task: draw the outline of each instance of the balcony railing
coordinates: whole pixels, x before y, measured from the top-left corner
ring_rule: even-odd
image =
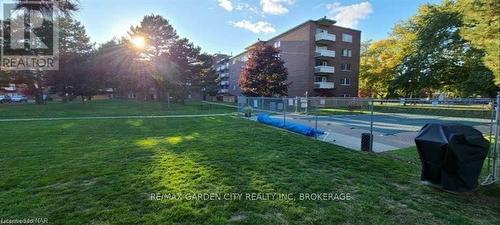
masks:
[[[229,73],[221,73],[220,75],[219,73],[219,78],[224,78],[229,77]]]
[[[320,41],[335,42],[336,40],[336,35],[325,32],[319,32],[321,33],[317,33],[315,36],[316,41]]]
[[[335,87],[334,82],[315,82],[314,85],[315,83],[315,88],[318,89],[334,89]]]
[[[323,57],[334,58],[336,56],[336,52],[331,50],[320,49],[316,49],[316,57]]]
[[[227,93],[230,91],[227,89],[221,89],[220,88],[219,93]]]
[[[335,67],[331,66],[315,66],[315,73],[331,73],[331,74],[335,73]]]
[[[221,86],[225,85],[229,85],[229,81],[221,81],[220,84]]]
[[[228,66],[227,65],[223,65],[221,66],[220,66],[216,68],[216,72],[224,71],[224,70],[228,69]]]

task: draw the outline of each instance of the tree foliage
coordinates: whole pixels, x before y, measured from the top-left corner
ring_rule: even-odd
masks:
[[[87,35],[84,26],[79,22],[67,16],[61,18],[59,22],[60,39],[59,44],[59,70],[50,73],[48,84],[52,87],[52,91],[58,93],[62,96],[67,96],[71,98],[75,96],[79,96],[83,99],[97,94],[100,88],[102,88],[102,83],[100,80],[92,70],[92,57],[94,53],[94,45],[90,43],[90,39]]]
[[[459,3],[452,1],[444,1],[440,4],[426,4],[421,6],[417,14],[408,20],[398,24],[394,28],[389,38],[381,41],[373,42],[361,58],[360,87],[360,93],[369,96],[383,97],[389,95],[413,97],[428,97],[437,92],[444,92],[456,97],[485,96],[492,96],[498,88],[494,84],[492,71],[485,66],[482,59],[487,58],[488,49],[476,45],[463,36],[466,30],[471,28],[466,25],[467,17],[462,10],[457,10]],[[488,23],[486,20],[477,19],[480,24]],[[489,30],[488,32],[498,33],[499,31]],[[496,53],[498,59],[498,48]]]
[[[176,100],[183,101],[191,88],[200,89],[205,88],[215,83],[214,73],[209,56],[201,53],[201,49],[185,38],[179,38],[175,30],[168,20],[158,15],[146,15],[139,25],[131,27],[127,37],[122,39],[118,44],[116,40],[100,47],[97,54],[99,59],[97,66],[99,73],[105,73],[113,78],[114,82],[108,82],[115,86],[118,92],[122,94],[128,91],[137,93],[139,99],[144,100],[148,99],[151,89],[155,90],[160,100],[172,97]],[[146,45],[142,48],[137,48],[131,40],[137,37],[144,38]]]
[[[393,39],[384,39],[379,41],[363,43],[365,49],[361,53],[360,88],[360,95],[364,97],[372,97],[385,98],[389,93],[389,83],[395,78],[396,68],[401,61],[400,55]]]
[[[496,84],[500,86],[500,9],[500,1],[496,0],[458,0],[456,9],[463,15],[463,29],[461,29],[461,35],[475,47],[484,50],[485,54],[483,60],[485,64],[494,74]]]
[[[265,96],[269,97],[274,96],[283,96],[287,95],[288,89],[287,77],[288,73],[283,61],[279,56],[279,51],[272,46],[259,43],[248,50],[248,58],[242,71],[241,71],[239,83],[240,88],[243,94],[249,96]]]

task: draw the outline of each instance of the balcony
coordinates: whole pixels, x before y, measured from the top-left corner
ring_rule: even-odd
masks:
[[[334,82],[317,82],[313,83],[315,84],[315,89],[334,89],[335,87]]]
[[[319,32],[321,33],[316,33],[315,37],[316,41],[317,42],[321,44],[328,44],[336,41],[336,35],[325,32]]]
[[[228,85],[229,85],[229,81],[221,81],[220,84],[221,86]]]
[[[336,52],[331,50],[319,49],[317,49],[316,52],[315,56],[318,58],[335,58],[336,54]]]
[[[227,89],[220,89],[219,92],[220,94],[224,94],[229,92],[229,90]]]
[[[219,78],[225,78],[229,77],[229,73],[221,73],[220,75],[219,73]]]
[[[215,72],[220,72],[224,71],[228,69],[228,66],[227,65],[224,65],[220,66],[215,69],[217,71]]]
[[[331,74],[335,73],[335,67],[331,66],[315,66],[315,73],[318,73]]]

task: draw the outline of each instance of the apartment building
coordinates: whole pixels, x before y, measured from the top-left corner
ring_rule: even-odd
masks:
[[[280,50],[280,57],[283,59],[288,70],[288,79],[291,83],[288,89],[288,96],[305,96],[354,97],[358,95],[358,88],[360,57],[360,41],[361,31],[342,27],[335,25],[336,21],[325,18],[317,20],[309,20],[269,40],[257,42],[272,45]],[[238,85],[239,75],[248,57],[246,51],[228,59],[224,62],[223,73],[221,71],[220,88],[219,93],[226,95],[240,95],[240,90]]]

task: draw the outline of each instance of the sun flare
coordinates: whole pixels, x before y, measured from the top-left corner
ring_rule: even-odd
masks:
[[[145,47],[146,43],[145,38],[142,36],[134,36],[136,37],[132,37],[131,42],[136,48],[143,49]]]

